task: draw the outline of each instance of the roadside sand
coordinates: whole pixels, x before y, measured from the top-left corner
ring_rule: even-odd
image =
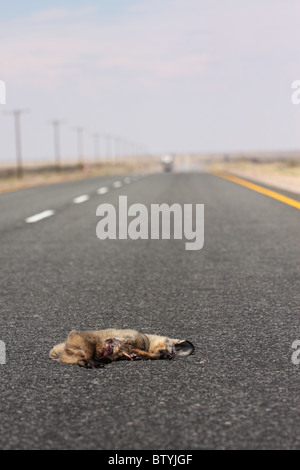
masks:
[[[142,172],[146,173],[151,172],[161,171],[160,160],[155,158],[148,158],[132,161],[124,162],[113,165],[107,165],[100,167],[90,167],[89,169],[80,171],[71,171],[59,173],[54,171],[31,173],[24,173],[24,177],[21,180],[14,176],[0,178],[0,193],[12,191],[34,186],[46,185],[100,176],[104,176],[116,174],[124,174]],[[208,165],[201,165],[208,171],[224,171],[248,179],[280,189],[300,194],[300,161],[289,160],[280,162],[258,163],[245,160],[235,160],[237,161],[223,162],[219,161]]]
[[[256,182],[265,184],[280,189],[300,194],[300,162],[289,161],[285,162],[260,163],[256,163],[244,161],[239,161],[235,162],[225,162],[227,163],[220,162],[213,164],[209,167],[209,170],[214,171],[223,171],[228,172],[240,177],[252,180]]]

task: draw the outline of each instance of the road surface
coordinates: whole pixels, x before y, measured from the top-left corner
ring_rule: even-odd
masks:
[[[300,225],[300,210],[227,180],[205,173],[148,175],[124,181],[124,177],[101,178],[23,190],[0,195],[0,313],[0,338],[6,345],[6,365],[0,365],[0,449],[72,449],[135,450],[253,449],[300,448],[299,366],[292,363],[292,343],[300,337],[299,293]],[[172,361],[115,362],[104,369],[87,370],[51,361],[47,356],[53,345],[64,340],[71,329],[100,329],[109,327],[132,328],[145,332],[189,339],[196,346],[193,356]],[[205,244],[200,251],[185,251],[185,240],[99,240],[96,235],[96,208],[103,203],[117,204],[120,195],[128,195],[128,204],[177,203],[205,204]]]

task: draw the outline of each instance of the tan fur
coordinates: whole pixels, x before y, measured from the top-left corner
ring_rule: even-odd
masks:
[[[140,333],[135,330],[129,330],[108,329],[104,330],[78,331],[72,330],[64,343],[57,344],[50,352],[50,358],[59,362],[71,364],[77,364],[84,367],[103,367],[104,363],[110,362],[122,359],[129,359],[133,360],[142,359],[161,359],[172,358],[176,355],[181,355],[185,356],[191,354],[194,350],[193,345],[187,341],[160,336]]]

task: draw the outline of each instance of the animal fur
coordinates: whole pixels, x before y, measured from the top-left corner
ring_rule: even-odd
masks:
[[[104,363],[109,363],[113,361],[125,359],[133,360],[142,359],[171,359],[177,356],[187,356],[193,353],[195,347],[187,340],[172,339],[167,337],[140,333],[134,330],[128,330],[107,329],[105,330],[83,331],[71,331],[65,342],[57,345],[50,351],[50,358],[59,362],[78,365],[85,368],[104,367]]]

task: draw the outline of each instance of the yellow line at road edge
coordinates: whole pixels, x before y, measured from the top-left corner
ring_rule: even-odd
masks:
[[[291,198],[285,196],[281,194],[263,187],[254,183],[248,181],[241,178],[228,173],[213,171],[212,174],[216,176],[220,177],[244,186],[250,189],[265,195],[289,205],[294,207],[300,210],[300,201],[295,200]]]

